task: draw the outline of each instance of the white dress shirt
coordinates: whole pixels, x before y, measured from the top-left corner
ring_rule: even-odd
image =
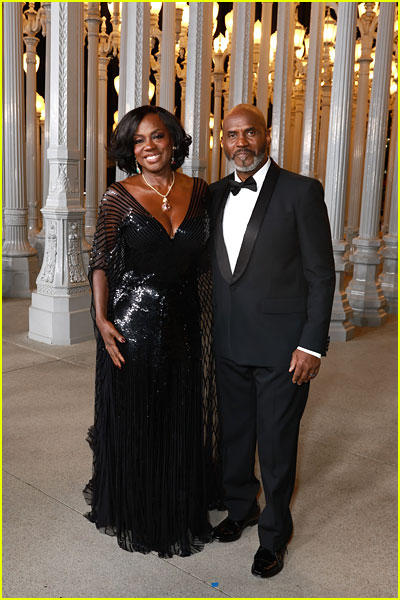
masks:
[[[234,272],[237,261],[243,241],[244,235],[259,195],[262,186],[270,165],[270,158],[253,176],[257,186],[257,191],[253,191],[247,188],[242,188],[235,196],[230,192],[225,206],[223,218],[223,235],[226,248],[232,273]],[[320,358],[321,354],[298,346],[298,349]],[[235,170],[234,176],[236,181],[241,182]]]
[[[246,229],[258,198],[259,194],[270,164],[270,159],[253,175],[257,185],[257,191],[253,191],[247,188],[242,188],[237,195],[229,194],[225,207],[223,218],[223,234],[232,273],[234,272],[236,264]],[[241,183],[241,181],[235,170],[235,180]]]

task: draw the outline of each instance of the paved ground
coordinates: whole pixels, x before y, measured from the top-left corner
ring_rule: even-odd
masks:
[[[396,319],[392,317],[379,329],[357,329],[357,337],[349,343],[333,343],[319,376],[313,384],[307,409],[302,422],[297,483],[293,506],[295,532],[283,572],[271,580],[259,580],[250,574],[251,559],[258,545],[256,528],[247,528],[239,541],[227,545],[212,543],[200,554],[187,558],[161,559],[156,555],[129,554],[119,549],[114,539],[100,534],[82,515],[87,509],[80,491],[91,476],[91,455],[85,440],[86,431],[92,420],[94,377],[94,345],[92,341],[69,347],[48,346],[26,339],[28,300],[5,300],[3,307],[3,518],[3,597],[119,597],[301,597],[397,597],[397,523],[396,519],[397,499]],[[216,523],[226,513],[211,513],[212,522]]]

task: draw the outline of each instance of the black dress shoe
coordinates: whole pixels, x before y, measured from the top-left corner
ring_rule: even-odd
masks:
[[[213,529],[212,538],[220,542],[232,542],[240,538],[244,529],[248,526],[252,526],[257,524],[260,513],[260,508],[258,502],[244,520],[233,520],[228,517],[221,522],[218,526]]]
[[[282,569],[284,565],[284,556],[286,552],[286,544],[282,548],[274,552],[260,546],[255,555],[251,570],[252,574],[258,577],[265,578],[271,577],[279,573]]]

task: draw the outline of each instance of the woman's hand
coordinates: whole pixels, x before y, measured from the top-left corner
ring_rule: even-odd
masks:
[[[124,337],[118,332],[112,322],[106,320],[96,321],[96,323],[105,344],[105,347],[111,358],[115,366],[121,369],[123,363],[125,365],[125,361],[116,344],[115,339],[122,343],[126,342],[125,341]]]
[[[108,284],[106,275],[104,271],[100,269],[95,269],[92,277],[93,293],[93,297],[96,314],[96,323],[105,344],[105,347],[116,367],[121,368],[125,361],[116,344],[115,339],[124,344],[125,340],[116,329],[113,323],[107,319],[108,289]]]

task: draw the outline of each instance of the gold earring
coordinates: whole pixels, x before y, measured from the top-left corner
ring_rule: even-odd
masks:
[[[176,149],[176,147],[174,146],[172,147],[171,162],[171,166],[175,166],[177,164],[175,158],[174,153]]]

